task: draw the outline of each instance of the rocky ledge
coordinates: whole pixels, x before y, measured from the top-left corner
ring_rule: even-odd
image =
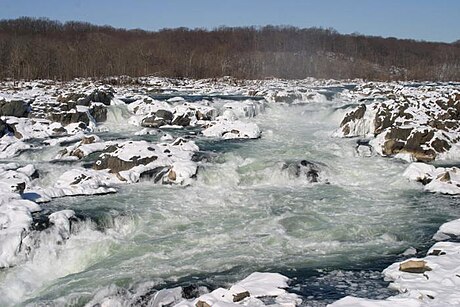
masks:
[[[365,84],[355,90],[360,96],[355,98],[363,102],[346,114],[341,123],[337,135],[343,137],[368,137],[372,138],[370,143],[376,152],[384,156],[396,156],[411,161],[429,162],[439,158],[454,147],[460,139],[460,92],[457,87],[447,85],[411,87],[401,85],[381,84],[372,84],[373,91],[364,91]]]

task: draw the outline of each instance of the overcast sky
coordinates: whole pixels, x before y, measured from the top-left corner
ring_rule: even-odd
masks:
[[[90,22],[96,24],[127,28],[140,28],[148,30],[156,30],[164,28],[187,27],[191,28],[202,27],[210,29],[223,25],[232,26],[271,25],[291,25],[301,27],[331,27],[342,33],[358,33],[388,37],[409,38],[420,40],[450,42],[460,40],[460,0],[302,0],[166,0],[160,1],[150,0],[0,0],[0,19],[16,18],[22,16],[43,17],[63,21],[74,20]]]

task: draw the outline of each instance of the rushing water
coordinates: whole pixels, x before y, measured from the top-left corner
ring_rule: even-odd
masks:
[[[423,193],[419,185],[407,182],[401,175],[407,165],[401,161],[379,157],[362,158],[356,155],[356,140],[333,138],[332,134],[346,111],[339,102],[322,102],[294,106],[270,104],[265,112],[254,118],[263,131],[262,139],[247,141],[219,141],[198,137],[197,142],[202,150],[212,153],[211,158],[201,164],[196,181],[189,187],[156,185],[148,181],[119,187],[119,193],[105,196],[58,199],[42,206],[47,213],[61,209],[73,209],[81,219],[69,240],[60,245],[45,235],[32,260],[0,272],[0,305],[27,304],[83,305],[95,295],[125,295],[139,288],[159,288],[192,284],[214,287],[237,281],[254,271],[280,272],[293,278],[291,291],[302,295],[305,305],[322,305],[349,294],[377,298],[392,295],[378,273],[392,262],[400,258],[400,254],[411,246],[423,251],[431,243],[430,239],[440,223],[458,216],[455,199]],[[18,161],[31,161],[46,175],[40,179],[45,184],[51,182],[56,175],[72,165],[46,163],[58,149],[49,149],[23,154]],[[312,184],[301,178],[293,178],[281,170],[285,161],[299,161],[303,158],[320,166],[322,183]],[[112,115],[111,133],[100,134],[104,138],[134,138],[133,129],[113,123],[122,123],[123,113],[119,110]],[[145,139],[155,140],[158,136],[144,136]]]

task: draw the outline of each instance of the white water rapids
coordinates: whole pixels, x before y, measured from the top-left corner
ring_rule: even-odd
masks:
[[[305,302],[325,303],[344,295],[332,284],[356,271],[358,282],[366,283],[365,271],[378,272],[409,247],[424,249],[440,223],[456,217],[452,198],[434,196],[422,192],[419,184],[409,183],[401,175],[408,164],[397,160],[379,157],[359,157],[356,152],[356,140],[331,137],[346,111],[340,108],[341,101],[298,105],[270,104],[265,112],[252,119],[263,130],[262,139],[247,141],[220,141],[198,137],[197,143],[203,151],[213,152],[210,162],[201,162],[196,181],[189,187],[156,185],[149,181],[120,187],[119,193],[105,196],[62,198],[41,206],[48,212],[72,208],[83,221],[76,223],[70,238],[64,242],[58,242],[52,232],[43,232],[38,246],[31,258],[17,266],[0,271],[0,305],[82,305],[88,302],[95,294],[126,295],[122,290],[113,294],[113,289],[134,289],[135,285],[146,284],[157,289],[184,282],[211,285],[218,285],[236,281],[255,271],[282,272],[298,281],[293,286],[303,297]],[[71,165],[46,163],[57,149],[50,148],[42,151],[22,154],[17,161],[32,161],[45,176],[39,180],[48,182]],[[307,160],[319,165],[321,182],[313,184],[282,171],[284,162]],[[103,138],[134,138],[133,130],[112,125],[123,120],[122,113],[118,111],[112,119],[111,134],[101,134]],[[329,283],[333,290],[311,290],[308,284],[317,285],[321,269],[336,275]],[[367,285],[359,291],[372,298],[378,295],[380,285]]]

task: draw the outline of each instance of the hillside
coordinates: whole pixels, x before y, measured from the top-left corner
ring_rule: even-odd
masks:
[[[233,28],[223,27],[212,30],[179,28],[152,31],[116,29],[108,26],[97,26],[80,22],[62,22],[24,17],[16,20],[0,20],[0,78],[31,79],[42,78],[67,80],[76,77],[99,77],[113,75],[151,75],[173,77],[210,78],[229,75],[239,78],[251,79],[273,77],[292,79],[309,77],[342,79],[347,78],[360,78],[372,80],[460,80],[460,43],[450,44],[365,36],[361,35],[342,35],[331,29],[312,28],[304,29],[274,26]]]

